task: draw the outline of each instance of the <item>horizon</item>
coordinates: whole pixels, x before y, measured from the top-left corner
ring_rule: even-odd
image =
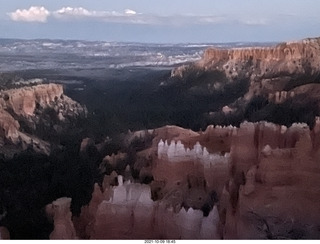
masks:
[[[115,43],[141,44],[160,45],[209,45],[218,44],[216,45],[223,44],[268,44],[275,45],[286,42],[297,42],[302,41],[308,39],[313,39],[320,38],[320,35],[318,36],[309,37],[309,36],[298,39],[287,40],[279,41],[236,41],[214,42],[155,42],[133,41],[116,41],[98,40],[74,39],[64,38],[66,39],[58,38],[9,38],[11,37],[6,38],[0,37],[0,40],[17,41],[15,40],[22,41],[59,41],[84,42],[95,43],[93,42]]]
[[[116,41],[98,40],[74,39],[64,38],[66,39],[58,38],[13,38],[7,37],[9,38],[4,38],[0,37],[0,40],[11,40],[16,41],[14,40],[23,41],[71,41],[78,42],[76,41],[84,42],[88,42],[92,43],[96,42],[115,43],[126,43],[135,44],[133,43],[140,44],[145,44],[166,45],[190,45],[197,44],[202,45],[223,44],[231,44],[246,43],[251,44],[255,43],[268,44],[274,44],[281,43],[281,41],[237,41],[215,42],[155,42],[133,41]],[[299,41],[310,38],[319,38],[317,37],[307,37],[297,40],[285,40],[289,42],[292,41]]]
[[[161,2],[153,0],[123,0],[115,2],[80,0],[71,0],[52,2],[41,0],[10,1],[0,0],[1,7],[0,14],[0,38],[11,39],[29,39],[74,40],[92,41],[178,44],[183,43],[201,43],[280,42],[303,39],[320,35],[318,28],[320,24],[320,17],[317,11],[320,7],[320,1],[314,0],[301,1],[297,0],[266,0],[257,2],[253,0],[230,0],[222,2],[217,0],[201,0],[196,3],[190,0],[165,0]]]

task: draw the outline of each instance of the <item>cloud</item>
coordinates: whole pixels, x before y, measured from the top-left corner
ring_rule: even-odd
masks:
[[[88,10],[82,7],[75,7],[77,8],[69,7],[64,7],[54,12],[53,11],[53,16],[59,19],[67,19],[78,18],[76,19],[83,18],[91,18],[110,21],[116,21],[118,17],[129,18],[134,16],[137,15],[137,12],[133,10],[129,9],[125,9],[124,12],[110,11],[96,11]]]
[[[216,16],[181,15],[173,15],[163,16],[155,14],[151,14],[139,13],[131,9],[126,9],[122,12],[116,11],[99,11],[91,10],[81,7],[62,7],[61,9],[51,12],[43,7],[34,6],[27,9],[19,9],[14,12],[8,14],[12,20],[16,21],[39,22],[46,22],[49,16],[55,19],[58,19],[62,21],[73,21],[88,20],[99,21],[109,23],[139,24],[142,25],[162,25],[179,26],[195,24],[217,24],[226,21],[226,17]]]
[[[31,22],[40,22],[45,23],[50,13],[45,7],[41,6],[32,6],[28,9],[18,9],[14,12],[8,13],[9,17],[14,21]]]
[[[196,20],[199,23],[215,24],[227,21],[227,18],[222,16],[199,16],[201,17],[197,17]]]
[[[138,13],[136,11],[129,9],[125,9],[124,13],[125,11],[125,14],[130,15],[135,15]]]
[[[243,19],[239,21],[241,23],[247,25],[267,25],[269,21],[267,19],[259,18],[255,18],[257,19],[250,18],[252,19]]]
[[[95,11],[88,11],[87,9],[80,7],[76,8],[68,7],[64,7],[54,12],[55,16],[59,17],[60,16],[69,16],[91,16],[95,14]]]
[[[159,24],[163,22],[162,17],[158,16],[144,14],[138,13],[134,10],[130,9],[126,9],[122,12],[114,11],[100,11],[88,10],[84,8],[80,7],[72,8],[74,7],[64,7],[54,12],[53,11],[52,16],[58,19],[66,21],[71,20],[91,19],[91,20],[107,22],[112,23],[118,23],[141,24]]]
[[[65,7],[53,12],[53,16],[58,19],[62,20],[83,19],[92,19],[97,21],[101,21],[113,23],[143,24],[146,25],[173,25],[196,24],[212,24],[217,23],[223,21],[224,18],[217,16],[207,16],[185,15],[178,15],[162,16],[154,14],[149,14],[139,13],[134,10],[130,9],[126,9],[122,12],[112,11],[96,11],[88,10],[84,8],[80,7],[75,8],[71,7]]]

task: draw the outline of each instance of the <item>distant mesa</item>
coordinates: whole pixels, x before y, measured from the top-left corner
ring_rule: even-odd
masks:
[[[235,118],[235,124],[239,124],[240,121],[236,121],[239,116],[249,120],[258,121],[262,119],[273,122],[286,124],[287,126],[294,122],[294,116],[302,120],[298,122],[306,122],[313,127],[314,116],[309,118],[301,114],[293,115],[289,111],[297,111],[302,108],[306,108],[306,114],[318,114],[320,109],[320,38],[309,38],[300,41],[283,43],[270,47],[256,47],[234,48],[229,49],[209,48],[206,50],[201,60],[180,66],[172,70],[171,74],[171,78],[167,83],[161,85],[184,85],[190,94],[222,94],[227,97],[237,93],[240,95],[231,102],[221,107],[219,114],[215,111],[207,115],[212,124],[221,121],[225,124]],[[280,119],[279,113],[288,113],[287,119]],[[252,115],[250,109],[255,110]],[[214,119],[219,117],[224,119]],[[277,114],[278,118],[273,117]]]
[[[183,79],[191,72],[207,72],[215,70],[223,73],[228,80],[232,81],[242,79],[248,79],[250,82],[250,87],[248,92],[245,97],[249,100],[254,95],[266,95],[273,92],[291,89],[298,85],[309,83],[318,78],[320,74],[320,38],[309,38],[301,41],[281,43],[273,47],[261,47],[239,48],[227,49],[209,48],[206,50],[202,59],[189,65],[184,65],[173,70],[172,77]]]

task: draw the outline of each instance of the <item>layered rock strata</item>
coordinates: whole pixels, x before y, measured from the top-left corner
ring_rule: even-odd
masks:
[[[46,113],[50,113],[49,109],[53,111],[57,120],[63,123],[70,118],[74,118],[82,116],[86,116],[86,109],[79,104],[63,94],[63,86],[56,84],[42,84],[40,85],[2,91],[0,93],[0,140],[2,145],[10,143],[23,150],[24,150],[30,146],[37,152],[48,154],[50,153],[50,145],[51,144],[34,135],[37,133],[28,133],[25,131],[37,131],[37,127],[42,124],[47,124],[51,126],[52,122],[49,117],[45,119]],[[58,125],[52,125],[53,129],[60,131],[62,128]],[[21,123],[24,125],[22,129]]]
[[[227,79],[230,82],[238,80],[249,80],[250,86],[245,98],[249,99],[256,95],[268,96],[269,93],[281,92],[290,90],[297,86],[313,82],[319,80],[320,70],[320,38],[309,38],[301,41],[281,43],[273,47],[260,47],[242,48],[226,49],[210,48],[205,51],[203,58],[199,61],[189,65],[185,65],[177,68],[172,71],[172,77],[183,79],[193,72],[193,74],[214,71],[221,72]],[[220,80],[213,81],[214,84]]]
[[[150,238],[191,239],[304,239],[320,238],[319,224],[320,214],[320,164],[320,121],[318,117],[312,130],[305,124],[294,124],[290,128],[265,122],[253,123],[246,122],[237,127],[209,126],[205,132],[195,132],[173,126],[168,126],[156,129],[152,133],[154,137],[152,144],[139,152],[139,157],[149,159],[149,164],[139,169],[148,168],[148,172],[154,178],[150,184],[132,183],[133,177],[123,183],[123,176],[119,176],[114,172],[106,177],[100,188],[96,183],[90,204],[84,207],[79,218],[74,218],[75,228],[80,238],[89,239],[143,239]],[[127,166],[129,172],[131,167]]]

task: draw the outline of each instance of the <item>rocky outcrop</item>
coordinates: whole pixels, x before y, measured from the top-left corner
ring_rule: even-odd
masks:
[[[82,208],[79,217],[73,217],[73,226],[70,222],[70,199],[62,199],[46,208],[54,217],[54,231],[51,238],[103,239],[221,239],[311,239],[320,237],[319,224],[320,214],[320,167],[319,163],[320,153],[320,120],[318,117],[312,130],[305,124],[294,124],[290,127],[264,122],[255,123],[245,122],[238,127],[209,126],[204,132],[196,132],[174,126],[167,126],[153,130],[154,137],[151,144],[145,144],[145,148],[140,150],[134,162],[127,161],[126,173],[125,177],[114,172],[105,176],[101,186],[95,184],[90,203]],[[141,184],[140,177],[129,176],[130,166],[141,171],[147,170],[152,177],[151,183]],[[115,166],[123,154],[108,156],[103,160]],[[137,165],[143,157],[149,164],[139,168]]]
[[[290,128],[265,122],[253,123],[246,122],[237,127],[209,126],[205,132],[196,132],[172,126],[155,129],[152,145],[139,152],[139,157],[151,158],[150,165],[153,181],[148,185],[126,182],[120,177],[115,181],[116,174],[107,176],[101,188],[96,184],[91,203],[82,209],[82,214],[76,222],[76,228],[87,234],[82,238],[120,239],[127,238],[170,238],[213,239],[217,238],[232,239],[282,239],[319,238],[320,200],[320,167],[318,162],[320,157],[320,123],[318,118],[312,131],[306,124],[294,124]],[[116,222],[110,220],[117,218]],[[166,140],[171,140],[170,145]],[[139,198],[143,195],[148,197]],[[107,159],[111,160],[114,156]]]
[[[76,226],[80,227],[79,232],[87,238],[92,239],[169,239],[215,239],[219,238],[218,231],[219,217],[218,212],[215,206],[208,216],[204,217],[201,211],[190,208],[186,210],[183,208],[174,210],[173,205],[167,205],[165,201],[153,201],[151,198],[151,191],[150,186],[143,184],[127,182],[123,182],[122,176],[118,176],[118,185],[114,186],[107,184],[105,179],[102,190],[98,185],[95,185],[92,199],[89,205],[83,208],[80,217],[76,221]]]
[[[36,135],[40,127],[44,128],[48,126],[47,131],[54,129],[58,134],[63,128],[63,124],[68,122],[68,119],[82,116],[86,116],[86,109],[79,104],[63,94],[63,86],[56,84],[43,84],[35,86],[25,87],[15,89],[6,90],[0,92],[0,141],[2,145],[10,143],[23,150],[31,146],[35,151],[47,154],[50,154],[50,144]]]
[[[52,108],[56,112],[59,119],[62,120],[69,116],[78,116],[86,113],[86,109],[79,104],[68,97],[63,93],[63,85],[57,84],[49,83],[51,84],[43,84],[34,86],[24,87],[16,89],[5,90],[0,93],[0,104],[1,108],[8,111],[14,115],[26,118],[31,118],[35,116],[35,114],[41,112],[40,110],[43,109]]]
[[[77,238],[73,223],[71,220],[72,214],[70,210],[71,200],[71,198],[65,198],[60,198],[53,202],[53,203],[46,206],[47,215],[53,217],[54,225],[54,229],[52,233],[50,235],[50,239],[67,239],[65,240],[77,239]]]
[[[16,142],[18,140],[19,134],[20,125],[18,121],[13,118],[8,112],[2,109],[3,110],[0,109],[0,131],[2,142],[2,146],[3,144],[3,139],[5,138],[11,140],[12,142]]]
[[[108,168],[110,168],[114,170],[118,169],[124,169],[126,166],[128,159],[128,155],[125,153],[121,153],[120,151],[117,155],[113,154],[110,156],[108,155],[104,157],[102,162],[99,166],[99,169],[101,173],[105,173],[106,172]]]
[[[227,124],[238,125],[245,120],[252,121],[259,121],[264,120],[288,126],[296,122],[304,122],[313,128],[315,116],[320,116],[320,98],[319,94],[320,72],[320,38],[310,38],[299,41],[282,43],[271,47],[256,47],[227,49],[209,48],[204,54],[203,58],[196,62],[173,69],[171,77],[166,84],[169,90],[177,87],[189,95],[199,97],[199,100],[218,101],[208,106],[198,120],[202,123],[229,125]]]
[[[256,155],[243,152],[239,150],[236,151],[232,150],[234,172],[225,189],[223,195],[230,200],[225,209],[226,213],[225,238],[252,239],[284,239],[319,238],[319,202],[320,198],[318,184],[319,186],[319,146],[316,138],[318,137],[318,129],[311,131],[306,127],[302,125],[295,125],[287,130],[278,128],[279,132],[283,135],[276,139],[275,135],[261,145],[254,148],[261,148],[256,151]],[[235,148],[243,141],[239,138],[236,142]],[[242,172],[243,177],[242,182],[238,178]],[[248,131],[246,136],[252,133]],[[262,136],[259,141],[264,140]],[[272,130],[275,132],[276,127]]]
[[[0,240],[9,240],[10,238],[10,234],[7,228],[2,226],[0,226]]]
[[[289,90],[299,85],[306,84],[318,79],[320,74],[320,38],[311,38],[300,41],[281,43],[273,47],[268,47],[236,48],[227,50],[214,48],[210,48],[205,51],[203,58],[199,61],[190,65],[186,65],[177,68],[172,71],[172,77],[183,79],[191,73],[198,73],[209,72],[214,70],[220,72],[231,82],[236,80],[247,79],[250,81],[250,87],[246,97],[248,99],[255,95],[265,95],[279,91]],[[219,81],[211,81],[214,83]]]
[[[50,106],[50,103],[55,101],[59,99],[63,94],[63,89],[62,85],[54,84],[49,84],[45,85],[40,85],[22,88],[18,89],[13,89],[1,92],[0,96],[2,97],[1,104],[3,108],[10,109],[17,115],[25,116],[32,116],[34,113],[37,106],[43,107]]]
[[[179,162],[197,160],[205,165],[206,168],[209,168],[216,163],[220,162],[223,163],[227,163],[229,158],[229,154],[222,155],[216,154],[210,154],[206,147],[202,147],[198,141],[191,150],[187,148],[179,141],[177,142],[171,141],[170,146],[167,141],[160,140],[158,146],[158,150],[157,154],[159,159],[165,159],[169,162]]]
[[[291,100],[292,101],[294,100],[296,104],[305,104],[310,101],[311,101],[319,107],[320,107],[320,84],[315,83],[311,83],[309,84],[303,85],[296,87],[293,89],[289,91],[279,91],[274,93],[270,93],[268,96],[268,100],[276,104],[280,104]]]

